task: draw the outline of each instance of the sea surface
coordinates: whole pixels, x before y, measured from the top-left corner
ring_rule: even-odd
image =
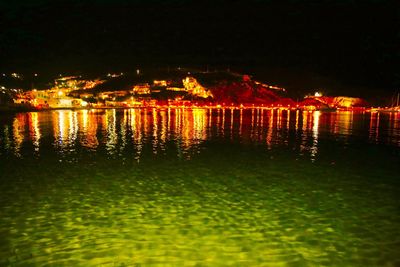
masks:
[[[378,113],[341,111],[331,113],[257,109],[151,109],[61,110],[0,115],[0,266],[400,266],[400,113]]]

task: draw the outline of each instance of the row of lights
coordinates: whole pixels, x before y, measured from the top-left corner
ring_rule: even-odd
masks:
[[[14,78],[22,78],[22,75],[17,73],[11,73],[10,76]],[[2,73],[2,76],[5,77],[8,75],[6,73]],[[39,75],[36,73],[35,73],[32,75],[36,77]]]

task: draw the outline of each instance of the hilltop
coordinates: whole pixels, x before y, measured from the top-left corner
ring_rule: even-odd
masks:
[[[91,77],[83,75],[64,76],[60,75],[51,82],[47,81],[45,89],[34,88],[30,91],[25,88],[11,88],[1,87],[3,94],[0,100],[1,105],[18,105],[31,106],[39,108],[100,107],[135,107],[160,105],[177,106],[219,106],[250,106],[279,107],[312,109],[363,106],[367,105],[362,99],[343,97],[339,98],[320,96],[298,101],[289,98],[286,89],[276,85],[270,85],[255,79],[250,75],[228,71],[202,71],[191,69],[178,68],[174,69],[153,70],[137,69],[132,72],[109,73]],[[6,79],[26,85],[26,78],[21,75],[14,73]]]

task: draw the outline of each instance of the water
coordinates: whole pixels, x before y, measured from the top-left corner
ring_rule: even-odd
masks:
[[[127,110],[54,111],[0,116],[0,266],[400,266],[400,183],[400,114],[390,114],[339,112],[333,113],[267,110],[194,109],[131,109]]]

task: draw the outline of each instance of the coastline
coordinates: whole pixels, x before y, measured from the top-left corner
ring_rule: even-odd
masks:
[[[38,108],[23,106],[0,106],[0,114],[9,114],[25,112],[41,112],[63,110],[69,110],[73,111],[82,110],[104,110],[115,109],[119,110],[132,109],[166,109],[170,108],[175,109],[179,108],[184,109],[253,109],[276,110],[287,110],[313,112],[313,111],[330,112],[346,111],[359,112],[400,112],[400,110],[388,110],[384,108],[361,108],[357,107],[353,108],[321,109],[309,109],[305,107],[293,107],[275,106],[271,106],[239,105],[227,106],[218,105],[184,105],[180,106],[172,105],[163,105],[135,106],[117,106],[85,107],[54,107]]]

